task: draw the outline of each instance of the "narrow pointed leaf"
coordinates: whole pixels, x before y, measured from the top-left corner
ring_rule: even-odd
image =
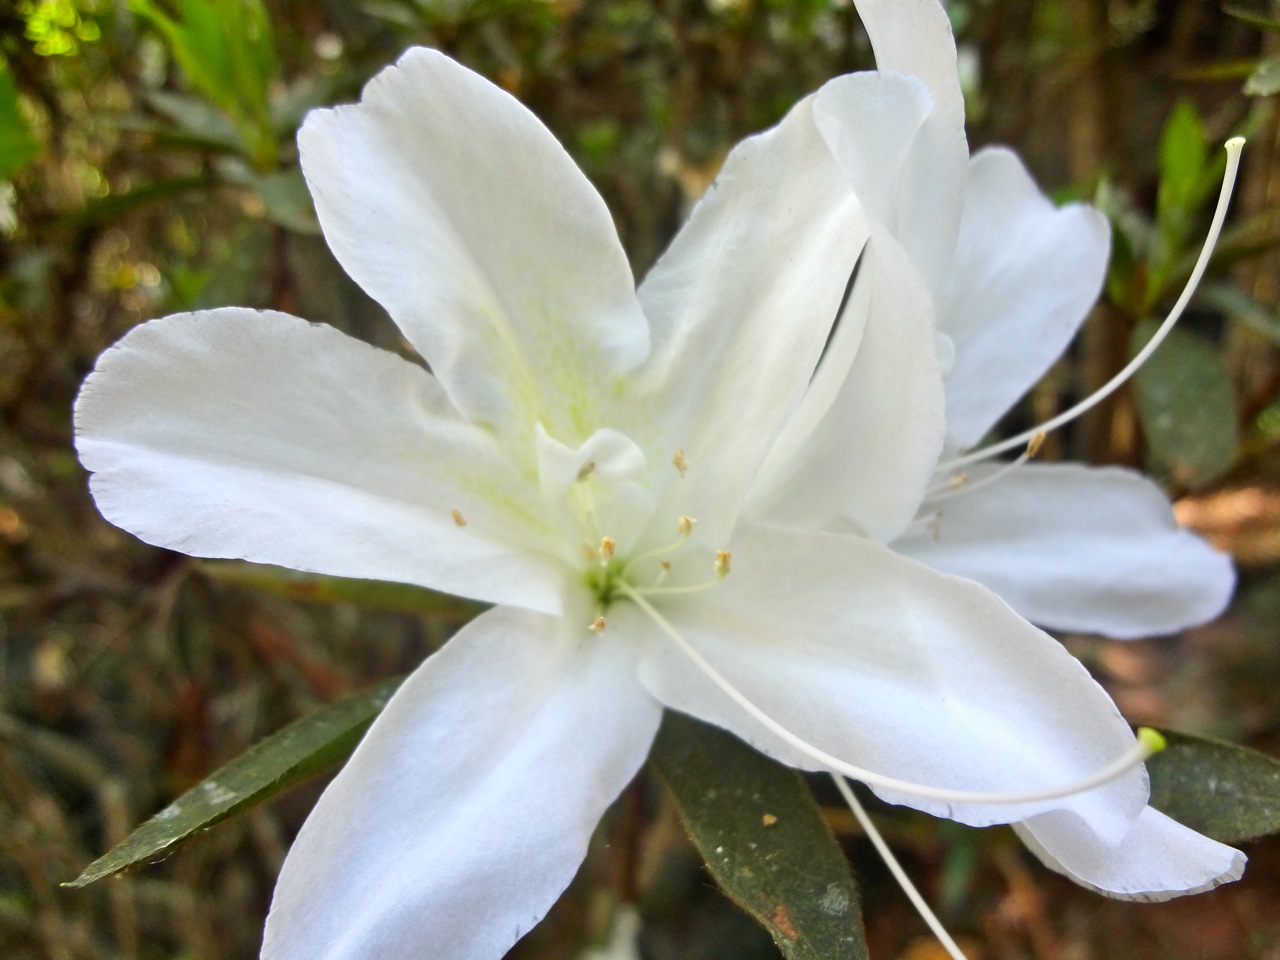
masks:
[[[13,77],[4,62],[0,59],[0,181],[8,180],[14,173],[33,159],[39,151],[39,143],[35,138],[21,113],[16,86]]]
[[[1167,733],[1168,748],[1147,761],[1152,784],[1151,805],[1178,821],[1221,842],[1231,843],[1280,832],[1280,760],[1250,749],[1225,742],[1183,734]]]
[[[154,859],[197,832],[256,805],[347,758],[401,681],[397,678],[315,712],[263,740],[170,804],[135,830],[127,839],[87,867],[79,877],[65,885],[78,888],[133,865]]]
[[[668,712],[650,758],[673,796],[689,834],[720,887],[768,930],[787,960],[866,960],[867,952],[857,889],[847,862],[826,825],[801,775],[763,756],[728,733],[676,713]]]
[[[275,566],[234,561],[206,561],[198,565],[202,573],[217,581],[303,601],[323,604],[354,603],[363,608],[412,613],[442,615],[462,620],[472,619],[485,609],[484,605],[407,584],[326,576],[304,573]]]

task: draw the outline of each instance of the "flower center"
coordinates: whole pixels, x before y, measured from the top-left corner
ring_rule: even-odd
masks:
[[[675,568],[677,557],[691,535],[696,519],[687,515],[680,515],[676,520],[676,538],[669,543],[633,556],[620,556],[616,539],[603,536],[595,548],[584,540],[584,552],[589,564],[582,578],[595,602],[596,618],[589,627],[597,633],[606,627],[605,614],[613,602],[622,597],[648,598],[701,592],[717,585],[730,571],[731,555],[729,550],[717,550],[711,563],[710,578],[695,577],[671,585],[667,580]],[[681,572],[687,576],[695,557],[687,556]]]

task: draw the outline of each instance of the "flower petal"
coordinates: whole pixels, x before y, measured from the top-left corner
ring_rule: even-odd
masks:
[[[858,0],[856,5],[871,40],[879,71],[907,74],[920,78],[927,85],[934,105],[919,134],[904,167],[898,197],[896,234],[936,293],[951,261],[960,218],[968,150],[964,126],[964,100],[959,85],[956,48],[949,20],[938,0]],[[874,149],[875,144],[858,144],[849,128],[823,128],[835,154],[843,162],[856,156],[859,150]]]
[[[938,304],[939,329],[955,343],[956,357],[947,382],[948,445],[961,449],[975,444],[1044,373],[1066,348],[1100,292],[1108,261],[1110,232],[1105,215],[1080,203],[1057,208],[1042,195],[1016,155],[1005,149],[987,149],[974,156],[969,166],[965,205],[954,259]]]
[[[1118,846],[1105,844],[1076,817],[1068,813],[1045,813],[1015,826],[1015,830],[1031,850],[1048,867],[1097,892],[1119,899],[1153,902],[1204,892],[1242,877],[1247,858],[1241,852],[1198,833],[1148,806],[1141,812],[1132,829]]]
[[[945,572],[972,579],[991,589],[1029,620],[1054,629],[1093,632],[1123,639],[1168,633],[1217,617],[1230,599],[1235,580],[1231,560],[1177,524],[1163,491],[1140,475],[1120,468],[1092,468],[1074,464],[1026,464],[986,487],[965,492],[938,505],[941,515],[927,527],[917,527],[893,543],[895,550]],[[970,482],[975,484],[996,468],[970,470]]]
[[[1110,765],[1133,748],[1133,735],[1107,695],[1063,646],[1025,622],[980,585],[931,571],[873,542],[853,537],[747,528],[733,541],[733,571],[718,588],[663,608],[671,621],[719,672],[784,728],[846,762],[914,783],[961,790],[1008,792],[1066,787]],[[819,765],[763,727],[694,667],[673,643],[665,643],[645,658],[641,679],[667,705],[725,727],[779,760],[808,769]],[[1036,804],[953,804],[877,789],[882,797],[975,825],[1014,821],[1051,809],[1076,810],[1102,837],[1118,842],[1147,800],[1146,772],[1136,769],[1104,787],[1068,798]]]
[[[306,821],[282,869],[266,930],[263,960],[415,960],[420,957],[496,960],[544,915],[578,870],[597,820],[643,763],[660,721],[661,709],[636,683],[633,653],[624,644],[565,637],[562,619],[499,607],[479,617],[418,669],[396,694]]]
[[[840,324],[858,327],[857,311],[865,305],[866,322],[852,357],[839,341],[848,331],[838,328],[808,393],[766,463],[760,483],[757,516],[788,526],[822,528],[838,517],[853,521],[862,533],[882,542],[895,538],[913,518],[942,447],[944,432],[943,384],[935,352],[932,302],[924,283],[903,249],[878,223],[864,252],[860,277]]]
[[[422,368],[325,327],[277,313],[229,308],[197,314],[175,315],[141,325],[102,355],[76,401],[77,450],[92,475],[90,487],[103,516],[149,543],[199,556],[240,558],[333,575],[408,582],[488,601],[558,612],[561,575],[554,559],[535,551],[547,538],[537,509],[520,497],[529,484],[488,433],[458,418],[434,379]]]
[[[564,443],[581,443],[594,425],[586,409],[613,379],[641,363],[648,351],[648,329],[635,297],[631,272],[605,203],[548,130],[513,97],[436,51],[416,48],[367,84],[361,104],[311,112],[298,135],[302,164],[328,244],[348,273],[386,308],[441,381],[456,407],[468,418],[527,433],[538,418]]]
[[[714,544],[727,535],[746,489],[773,440],[808,383],[835,318],[865,234],[861,212],[845,179],[813,126],[811,97],[794,107],[779,126],[739,143],[675,240],[644,281],[639,295],[653,327],[654,355],[638,374],[639,410],[656,410],[670,450],[683,449],[688,472],[683,484],[679,510],[699,518],[698,534]]]

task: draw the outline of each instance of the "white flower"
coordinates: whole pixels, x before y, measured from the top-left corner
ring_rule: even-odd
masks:
[[[807,390],[860,246],[879,229],[833,159],[809,97],[775,129],[740,144],[688,224],[637,293],[605,205],[550,134],[514,99],[436,52],[414,49],[368,84],[361,104],[312,113],[299,136],[303,166],[327,240],[344,267],[389,313],[432,370],[283,314],[231,308],[162,318],[137,328],[101,357],[76,403],[77,444],[103,515],[147,541],[200,556],[237,557],[331,574],[409,582],[495,603],[409,677],[314,809],[283,867],[267,928],[264,956],[308,958],[498,957],[539,920],[576,872],[597,818],[643,763],[665,705],[715,721],[795,766],[852,771],[895,800],[979,826],[1062,814],[1077,823],[1086,844],[1119,844],[1144,828],[1147,781],[1140,766],[1088,792],[1012,804],[965,795],[1061,791],[1132,751],[1134,737],[1108,697],[1063,649],[978,584],[934,571],[869,538],[784,528],[743,510],[766,456]],[[874,273],[863,348],[894,318],[931,314],[930,291],[909,257],[887,247],[863,267]],[[1240,874],[1240,855],[1185,830],[1178,865],[1159,860],[1147,891],[1185,890]],[[906,400],[942,414],[936,366],[903,385]],[[883,468],[872,446],[859,467],[873,490]]]
[[[946,16],[935,0],[861,0],[859,8],[871,37],[880,71],[842,77],[816,95],[815,120],[864,205],[871,233],[861,276],[809,394],[781,437],[753,494],[761,512],[789,526],[854,530],[939,570],[972,579],[990,588],[1030,620],[1050,627],[1126,638],[1166,633],[1210,619],[1226,606],[1235,582],[1230,560],[1178,525],[1163,492],[1132,470],[1064,464],[966,467],[964,478],[938,464],[975,445],[1063,352],[1097,296],[1108,264],[1109,230],[1104,216],[1082,204],[1056,209],[1038,190],[1014,153],[999,148],[968,156],[954,42]],[[1109,895],[1151,898],[1179,886],[1172,863],[1188,855],[1200,839],[1149,808],[1122,845],[1103,844],[1070,815],[1043,814],[1018,828],[1026,841],[1050,865]],[[877,257],[910,261],[923,277],[937,309],[876,314],[879,274],[868,267]],[[1173,872],[1157,881],[1165,861]]]

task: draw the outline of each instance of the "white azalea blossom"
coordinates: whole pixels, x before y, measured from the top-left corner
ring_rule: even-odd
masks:
[[[1070,655],[979,583],[925,566],[903,546],[943,449],[953,398],[935,354],[934,305],[963,255],[965,167],[929,175],[935,152],[963,150],[963,126],[936,91],[954,80],[954,47],[946,63],[885,63],[885,35],[940,27],[932,4],[863,4],[883,71],[840,79],[798,104],[777,128],[740,143],[676,240],[637,291],[605,205],[550,133],[513,98],[437,52],[415,49],[369,83],[360,104],[311,113],[299,136],[302,164],[327,241],[347,272],[387,310],[429,369],[285,314],[230,308],[166,317],[140,326],[103,355],[76,403],[77,444],[103,515],[148,542],[200,556],[241,558],[329,574],[409,582],[495,604],[408,677],[305,823],[283,867],[263,943],[266,958],[498,957],[543,916],[578,868],[597,819],[644,762],[665,706],[720,724],[787,764],[858,775],[886,798],[974,825],[1019,822],[1034,850],[1089,885],[1128,896],[1168,897],[1239,877],[1244,857],[1151,811],[1140,765],[1084,792],[1065,792],[1134,751],[1134,736],[1108,697]],[[959,306],[938,320],[957,346],[954,379],[974,349]],[[851,143],[867,158],[883,143],[881,180],[851,177]],[[853,265],[865,248],[850,308],[826,347]],[[956,225],[927,232],[932,209]]]
[[[964,474],[938,469],[938,451],[925,440],[937,431],[936,412],[920,401],[921,381],[942,376],[945,398],[944,460],[977,443],[1063,352],[1099,293],[1109,257],[1109,227],[1101,213],[1079,204],[1056,209],[1038,190],[1014,153],[996,148],[968,157],[954,45],[945,13],[933,0],[865,0],[860,4],[881,71],[838,78],[818,93],[814,117],[872,220],[867,257],[907,255],[924,277],[936,304],[936,316],[899,314],[877,327],[870,279],[859,281],[815,384],[775,448],[755,495],[768,514],[791,525],[855,530],[933,567],[987,585],[1029,620],[1054,628],[1096,632],[1121,638],[1167,633],[1211,619],[1225,608],[1235,583],[1230,559],[1178,525],[1163,491],[1134,471],[1069,464],[969,467]],[[1123,846],[1087,844],[1077,819],[1060,813],[1036,816],[1018,830],[1046,864],[1110,895],[1151,899],[1150,875],[1136,865],[1158,863],[1190,833],[1148,807]],[[924,345],[934,337],[936,373]],[[868,459],[893,467],[866,471]]]

